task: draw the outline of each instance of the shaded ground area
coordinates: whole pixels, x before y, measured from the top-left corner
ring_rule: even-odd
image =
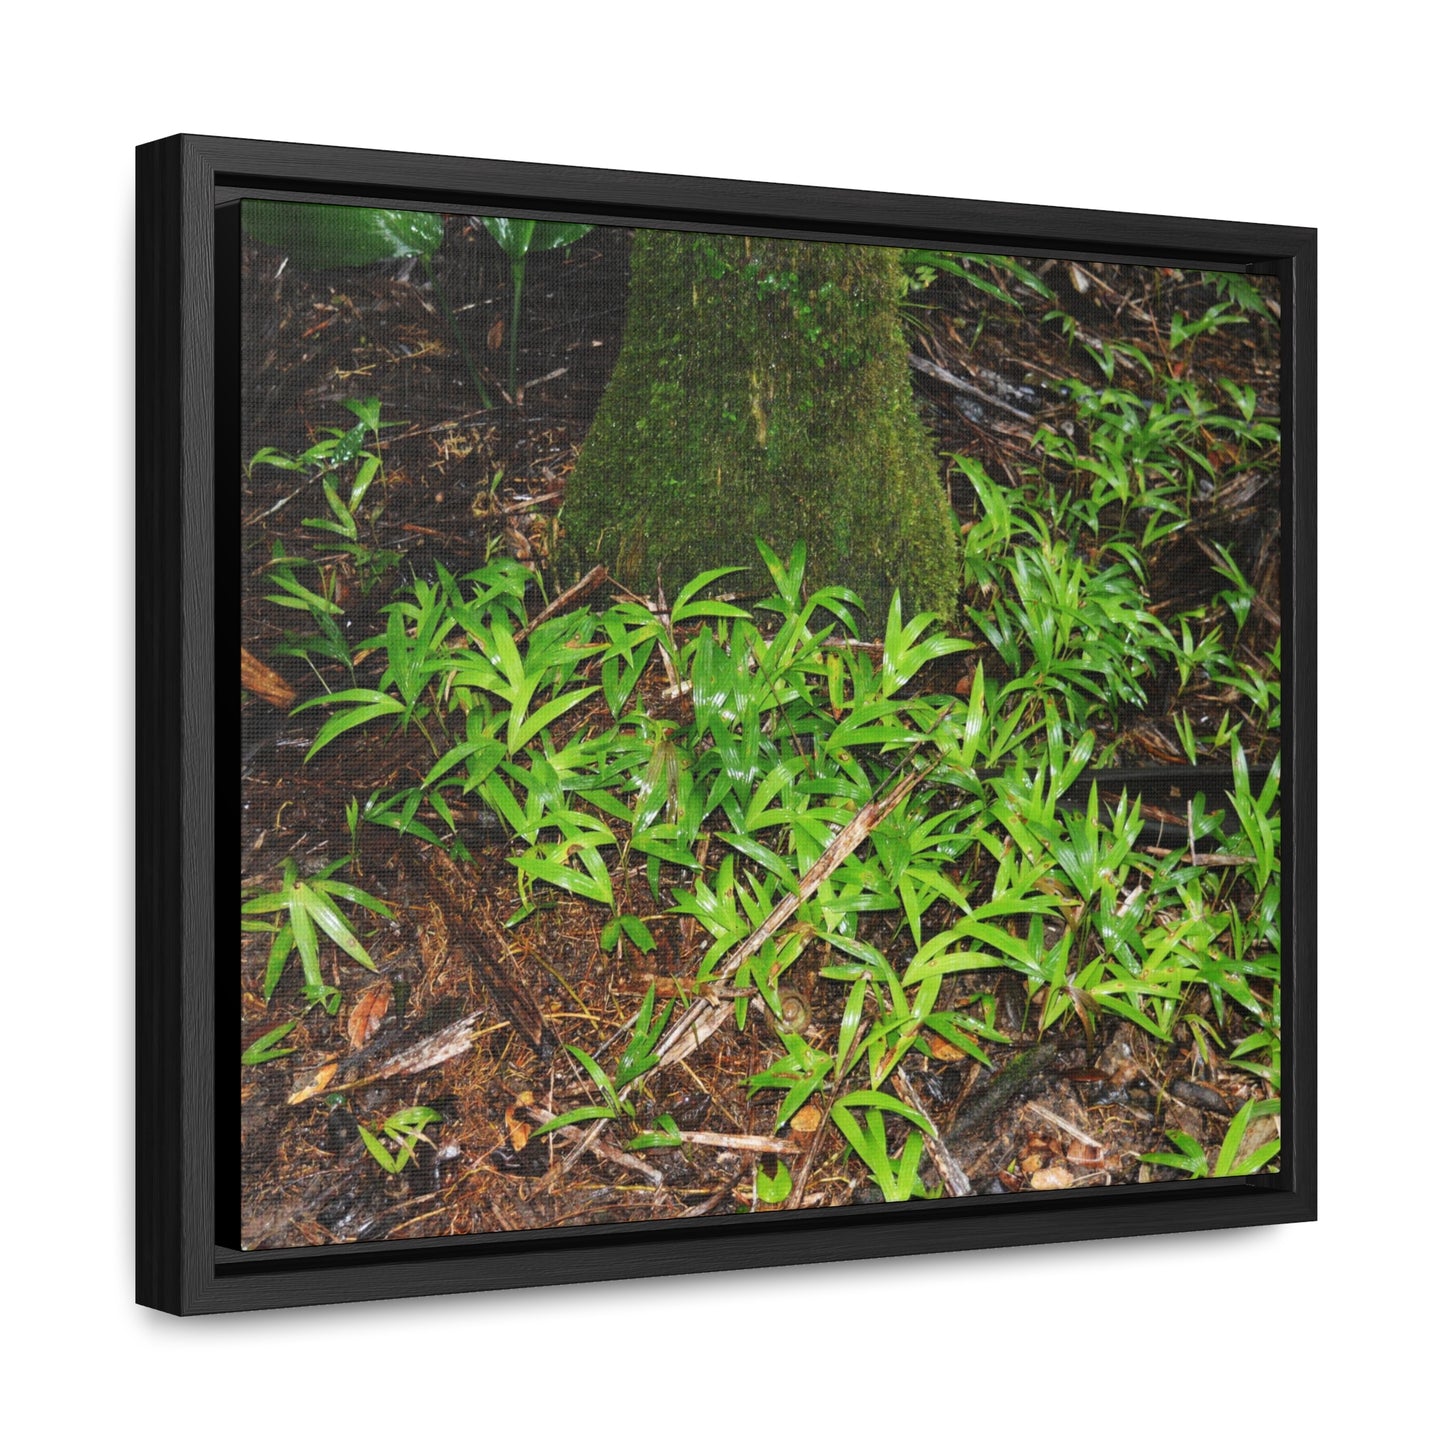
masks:
[[[642,920],[656,947],[600,946],[606,912],[560,892],[515,928],[506,926],[519,904],[514,839],[487,809],[458,806],[455,837],[436,815],[419,816],[455,852],[382,826],[353,826],[347,807],[414,785],[437,761],[422,732],[360,727],[304,762],[325,711],[295,714],[244,688],[239,843],[243,889],[276,889],[287,859],[305,876],[347,859],[338,876],[391,905],[389,922],[350,913],[378,970],[373,976],[322,936],[323,974],[341,992],[338,1012],[299,1009],[290,969],[268,1004],[262,994],[272,934],[241,935],[241,1047],[299,1015],[281,1058],[241,1067],[241,1243],[261,1248],[644,1219],[758,1208],[757,1167],[790,1163],[804,1207],[843,1205],[870,1197],[870,1174],[819,1108],[802,1111],[776,1134],[777,1095],[745,1088],[783,1055],[776,1028],[756,1009],[745,1032],[728,1025],[638,1091],[636,1123],[531,1136],[538,1122],[596,1099],[596,1087],[563,1044],[614,1059],[650,987],[659,1003],[688,999],[706,938],[695,921],[657,904],[639,862],[615,870],[616,910]],[[430,287],[397,265],[304,275],[259,246],[244,254],[243,459],[265,446],[299,454],[327,426],[351,426],[345,400],[380,398],[385,479],[370,492],[356,546],[304,524],[327,510],[309,475],[257,465],[242,483],[242,646],[303,698],[377,682],[385,606],[410,579],[463,573],[504,554],[544,571],[569,473],[616,354],[625,310],[628,232],[603,229],[531,261],[520,324],[519,396],[503,400],[511,280],[479,227],[451,217],[437,272],[501,405],[482,409]],[[948,1143],[923,1169],[931,1184],[956,1167],[975,1191],[1129,1183],[1178,1175],[1136,1156],[1170,1147],[1167,1130],[1216,1146],[1243,1100],[1264,1094],[1258,1076],[1230,1066],[1199,1029],[1164,1042],[1113,1016],[1063,1021],[1038,1040],[1038,1007],[1016,977],[995,971],[950,978],[949,1004],[987,1019],[1005,1041],[988,1046],[993,1071],[940,1038],[909,1056],[901,1082]],[[1059,387],[1091,372],[1083,347],[1117,341],[1257,392],[1260,415],[1278,415],[1277,333],[1266,315],[1200,334],[1185,354],[1167,344],[1173,315],[1198,316],[1219,298],[1199,275],[1054,262],[1036,268],[1058,297],[1006,307],[959,277],[941,276],[915,295],[916,396],[941,454],[974,458],[997,483],[1062,469],[1035,441],[1041,426],[1070,437],[1079,408]],[[1200,629],[1227,619],[1218,567],[1226,556],[1256,594],[1235,651],[1263,670],[1280,628],[1278,458],[1238,468],[1221,433],[1187,527],[1165,534],[1148,552],[1150,610],[1164,618],[1197,609]],[[1125,707],[1098,754],[1112,764],[1184,764],[1180,712],[1198,737],[1198,762],[1227,764],[1208,739],[1239,693],[1161,670],[1147,681],[1147,705]],[[785,1003],[802,1037],[836,1038],[848,990],[802,967]],[[334,606],[344,659],[310,641],[309,613],[276,604],[278,557]],[[364,1139],[407,1108],[434,1110],[411,1162],[394,1174],[382,1169]],[[987,649],[935,664],[920,686],[956,694]],[[552,730],[555,741],[612,724],[599,693]],[[677,1147],[625,1152],[627,1140],[666,1115],[687,1138]],[[984,514],[962,472],[949,468],[954,507],[965,530]],[[672,705],[660,667],[641,686],[656,716]],[[1143,392],[1151,379],[1121,352],[1115,378]],[[1269,762],[1277,740],[1248,726],[1251,761]],[[529,617],[555,599],[556,583],[528,591]],[[868,925],[883,948],[897,926],[880,917]],[[583,602],[609,596],[605,578]]]

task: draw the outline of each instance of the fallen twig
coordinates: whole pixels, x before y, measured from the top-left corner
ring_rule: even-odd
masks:
[[[905,774],[882,801],[867,803],[837,834],[813,867],[801,878],[798,891],[784,896],[762,923],[730,953],[717,972],[706,981],[714,986],[727,982],[750,957],[791,918],[801,904],[809,899],[823,882],[859,847],[874,829],[896,809],[927,774],[926,770]],[[680,1061],[692,1052],[721,1025],[731,1005],[698,1000],[673,1025],[658,1046],[659,1068]]]
[[[694,1218],[705,1217],[710,1214],[721,1204],[730,1197],[738,1181],[734,1178],[715,1190],[699,1203],[683,1210],[678,1214],[677,1218]]]
[[[559,612],[577,598],[595,588],[606,576],[606,566],[598,564],[578,582],[560,594],[534,618],[514,634],[514,640],[520,641],[544,621]]]
[[[1106,1146],[1052,1110],[1034,1100],[1026,1106],[1026,1111],[1032,1113],[1081,1143],[1102,1153],[1106,1152]]]
[[[408,1045],[363,1076],[338,1083],[332,1081],[343,1063],[336,1055],[325,1060],[309,1081],[301,1085],[288,1099],[288,1104],[300,1104],[323,1092],[344,1092],[399,1076],[423,1072],[469,1051],[473,1041],[472,1026],[481,1015],[474,1012]]]
[[[467,873],[439,847],[427,848],[428,891],[448,921],[450,945],[465,949],[469,961],[481,976],[497,1008],[532,1050],[542,1058],[550,1057],[556,1041],[536,1000],[535,980],[524,973],[516,962],[509,937],[493,918],[492,905],[478,888],[476,878]]]
[[[1192,853],[1189,861],[1193,864],[1208,866],[1253,866],[1258,861],[1252,856],[1215,853]],[[1147,855],[1158,858],[1167,858],[1180,850],[1151,845],[1140,850]]]
[[[563,491],[559,490],[539,496],[529,496],[524,499],[497,507],[496,512],[506,514],[520,513],[534,510],[547,503],[561,499],[565,495]],[[548,611],[553,610],[567,597],[584,584],[580,583],[575,587],[562,594]],[[590,583],[593,575],[589,573],[583,583]],[[594,571],[606,571],[600,564]]]
[[[788,1140],[768,1136],[719,1134],[705,1131],[679,1131],[678,1137],[685,1143],[706,1147],[776,1155],[802,1152],[802,1146]]]
[[[761,924],[730,953],[716,974],[705,982],[711,996],[697,999],[672,1026],[656,1047],[657,1070],[684,1060],[721,1027],[732,1007],[731,1001],[717,996],[717,991],[795,912],[892,811],[896,809],[931,771],[931,767],[904,775],[883,800],[864,805],[854,818],[840,830],[818,860],[800,881],[799,890],[784,897]],[[568,1165],[597,1138],[606,1120],[595,1123],[568,1159]]]
[[[945,1191],[951,1197],[964,1197],[973,1194],[971,1183],[966,1173],[934,1129],[924,1133],[924,1142],[941,1180]],[[910,1107],[932,1123],[922,1101],[900,1065],[894,1069],[893,1078],[899,1092]]]
[[[289,709],[295,700],[296,691],[272,669],[257,659],[243,646],[241,650],[241,686],[277,708]]]
[[[643,1175],[653,1184],[659,1186],[664,1182],[661,1172],[635,1155],[614,1148],[598,1141],[595,1130],[585,1130],[577,1126],[566,1125],[554,1131],[558,1135],[580,1142],[580,1148],[613,1164]],[[522,1107],[519,1112],[541,1124],[549,1123],[559,1116],[542,1107],[533,1105]],[[576,1156],[576,1151],[561,1164],[562,1173],[570,1168]]]
[[[806,1154],[801,1163],[794,1171],[793,1182],[785,1207],[792,1210],[804,1207],[806,1185],[817,1156],[825,1130],[823,1124],[831,1115],[832,1109],[841,1091],[844,1080],[839,1077],[834,1080],[820,1119]]]
[[[988,405],[1032,424],[1037,424],[1038,419],[1030,413],[1012,406],[986,391],[965,381],[932,362],[911,353],[907,359],[911,366],[929,376],[959,391],[974,397]]]

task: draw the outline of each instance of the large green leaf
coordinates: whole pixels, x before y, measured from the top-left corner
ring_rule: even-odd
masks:
[[[443,240],[443,218],[433,213],[256,200],[242,203],[242,226],[256,239],[285,251],[296,266],[308,269],[363,265],[414,256],[432,257]]]
[[[540,221],[500,217],[484,217],[481,222],[508,257],[514,261],[520,260],[531,252],[548,250],[571,244],[593,228],[587,224]]]

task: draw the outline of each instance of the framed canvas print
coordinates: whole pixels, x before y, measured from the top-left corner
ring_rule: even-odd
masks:
[[[138,1298],[190,1313],[1313,1219],[1315,1212],[1315,232],[1304,229],[177,135],[138,150],[139,617]],[[219,678],[240,644],[240,695]],[[1229,207],[1201,177],[1200,209]]]

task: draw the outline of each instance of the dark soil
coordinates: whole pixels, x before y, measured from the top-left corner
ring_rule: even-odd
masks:
[[[239,1242],[252,1249],[648,1219],[754,1208],[755,1169],[775,1164],[756,1141],[773,1138],[776,1096],[747,1097],[745,1081],[781,1054],[774,1032],[756,1015],[744,1033],[725,1026],[685,1062],[661,1071],[638,1096],[638,1125],[664,1114],[717,1141],[627,1155],[620,1125],[580,1152],[573,1136],[529,1137],[537,1121],[595,1097],[563,1042],[609,1058],[651,983],[665,1000],[687,985],[703,949],[690,921],[665,913],[637,873],[614,881],[621,905],[646,919],[659,944],[655,953],[600,952],[601,909],[568,898],[507,929],[519,899],[510,839],[487,813],[458,819],[469,861],[454,866],[438,849],[380,827],[362,827],[345,878],[390,903],[396,917],[364,937],[383,984],[323,939],[325,974],[344,994],[337,1016],[312,1008],[285,1042],[289,1057],[241,1069]],[[299,453],[324,426],[349,427],[346,398],[380,397],[385,432],[385,509],[364,528],[367,545],[396,555],[386,575],[374,578],[303,520],[326,515],[319,489],[301,474],[258,465],[242,482],[242,646],[305,696],[376,681],[381,661],[362,655],[396,589],[443,567],[461,574],[501,551],[545,570],[568,476],[617,352],[625,310],[629,232],[598,228],[569,249],[531,257],[522,316],[518,397],[504,398],[511,279],[488,236],[464,218],[450,219],[437,274],[478,355],[497,406],[482,408],[429,285],[395,265],[307,275],[249,244],[243,257],[242,461],[265,445]],[[1173,1175],[1138,1161],[1177,1128],[1213,1145],[1259,1080],[1199,1054],[1192,1036],[1165,1045],[1124,1023],[1053,1030],[1044,1055],[1017,986],[988,977],[960,980],[961,991],[995,992],[1018,1049],[996,1048],[995,1076],[965,1056],[912,1054],[907,1077],[977,1191],[1131,1183]],[[239,843],[243,888],[276,889],[287,857],[305,874],[352,853],[347,804],[415,783],[435,761],[420,733],[358,729],[304,763],[321,711],[292,715],[244,689]],[[1040,463],[1034,432],[1073,413],[1045,388],[1090,366],[1033,303],[1014,313],[946,276],[921,294],[914,353],[994,398],[1018,400],[1001,381],[1036,388],[1028,420],[919,371],[915,394],[941,454],[971,454],[1001,483]],[[1161,616],[1211,604],[1220,584],[1212,553],[1226,546],[1260,593],[1241,647],[1263,654],[1279,631],[1279,479],[1270,471],[1231,473],[1221,455],[1222,485],[1150,557],[1151,598]],[[1079,335],[1135,340],[1157,358],[1173,311],[1217,299],[1197,275],[1092,265],[1082,292],[1064,262],[1044,274],[1077,319]],[[307,631],[306,614],[277,607],[268,566],[274,551],[320,564],[343,611],[357,682],[341,663],[287,655],[288,634]],[[1198,684],[1183,698],[1161,677],[1146,709],[1124,717],[1112,742],[1119,763],[1183,764],[1171,711],[1186,706],[1200,733],[1232,700]],[[1197,373],[1254,386],[1261,414],[1278,415],[1278,333],[1263,319],[1200,339],[1189,362]],[[808,1159],[805,1207],[845,1205],[868,1197],[869,1174],[828,1125],[775,1136],[794,1168]],[[269,1004],[261,997],[270,936],[241,934],[240,1047],[300,1014],[295,959]],[[440,1111],[412,1165],[390,1176],[369,1155],[359,1132],[412,1104]],[[820,1042],[836,1035],[844,989],[815,979],[798,1002]],[[410,1050],[462,1039],[471,1047],[414,1072],[393,1067]],[[385,1007],[378,1029],[363,1040],[356,1014]],[[953,504],[966,521],[972,493],[955,477]],[[1258,736],[1254,754],[1267,762],[1276,740]],[[540,1010],[544,1034],[529,1027],[527,1006]],[[568,727],[596,722],[579,708]]]

